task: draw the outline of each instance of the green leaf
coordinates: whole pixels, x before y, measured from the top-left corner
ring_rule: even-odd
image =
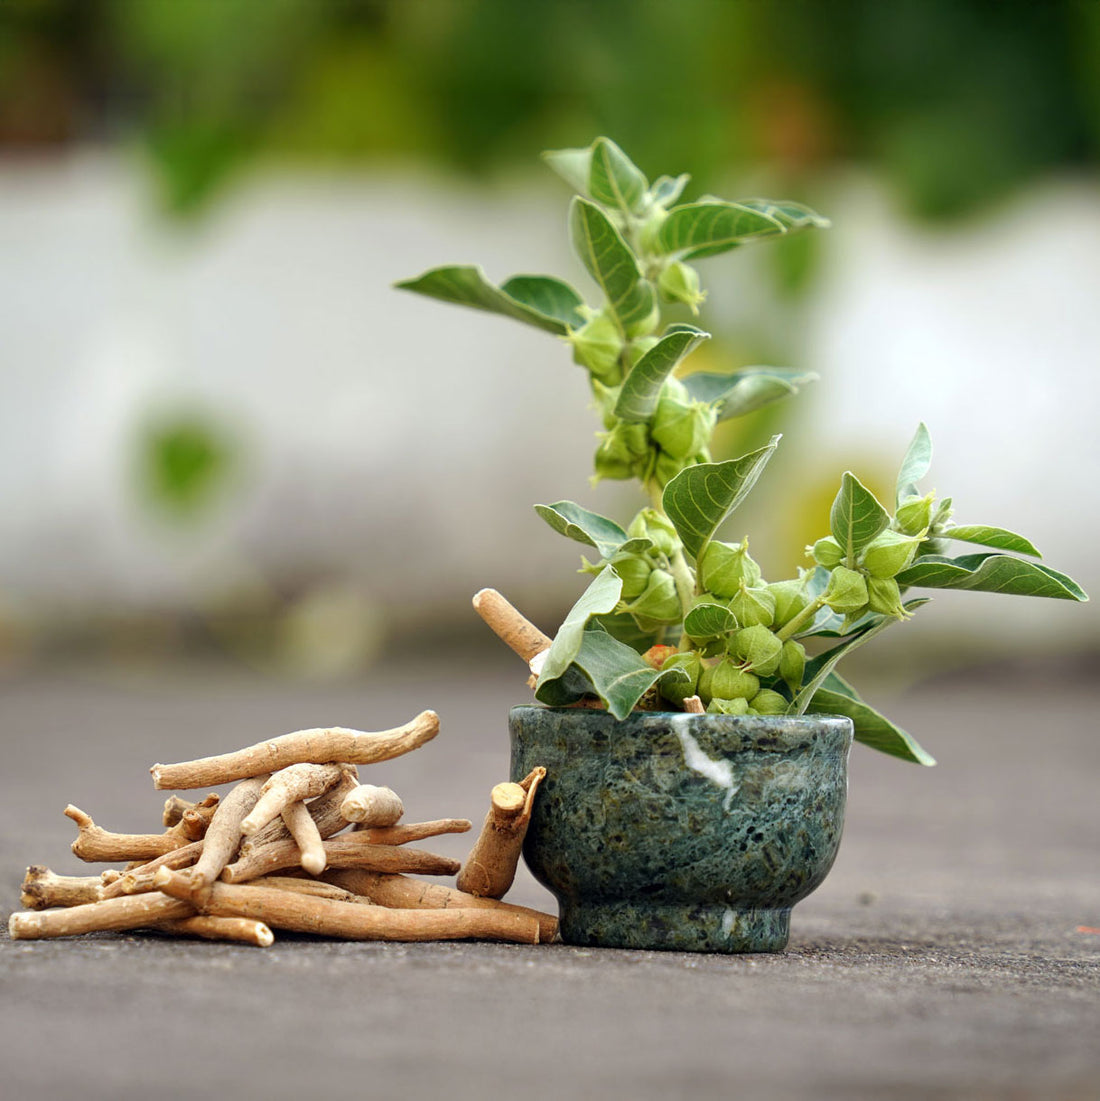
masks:
[[[675,668],[661,672],[646,664],[635,650],[601,630],[584,631],[571,668],[584,674],[596,695],[603,701],[612,715],[621,720],[627,717],[644,694],[652,685],[663,679],[689,680],[687,672]],[[561,697],[557,689],[548,683],[545,688],[541,677],[536,692],[536,698],[545,703],[554,703]]]
[[[775,401],[797,393],[803,385],[817,380],[818,376],[815,372],[803,372],[792,369],[764,367],[752,367],[730,374],[699,372],[686,376],[682,380],[692,397],[696,400],[718,405],[718,421],[747,414]]]
[[[622,582],[612,567],[606,566],[594,579],[570,611],[558,631],[548,652],[536,689],[544,683],[560,678],[572,663],[580,649],[586,625],[591,617],[613,612],[621,598]]]
[[[629,611],[598,616],[591,621],[599,624],[608,634],[629,646],[639,653],[644,653],[656,643],[659,631],[647,630],[639,627],[633,615]]]
[[[1084,602],[1090,599],[1077,583],[1067,576],[1041,564],[993,552],[984,552],[955,558],[933,555],[922,556],[895,577],[899,585],[944,589],[958,589],[1074,600]]]
[[[739,204],[711,201],[701,201],[672,209],[658,231],[655,250],[664,254],[680,255],[688,259],[718,254],[756,237],[780,235],[787,231],[781,221],[772,216]]]
[[[636,257],[605,213],[596,205],[576,196],[571,203],[569,220],[572,243],[581,261],[603,291],[610,308],[624,328],[649,317],[654,305],[653,287],[642,278]]]
[[[660,176],[653,184],[650,190],[650,199],[654,204],[666,207],[678,199],[686,185],[690,180],[690,175],[682,174],[675,178],[664,175]]]
[[[869,490],[850,472],[845,472],[840,489],[832,505],[830,516],[831,533],[844,551],[849,563],[853,562],[865,547],[889,525],[890,517],[886,510]]]
[[[697,559],[719,526],[749,493],[776,449],[780,436],[775,435],[765,447],[735,459],[719,463],[700,464],[684,469],[666,485],[663,495],[663,508],[675,527],[686,549]]]
[[[906,497],[919,495],[917,484],[927,473],[932,461],[932,444],[927,427],[921,421],[903,459],[896,483],[896,502],[900,503]]]
[[[995,548],[999,550],[1042,557],[1040,553],[1029,540],[1024,537],[1000,527],[981,525],[967,525],[950,528],[936,536],[939,538],[946,538]]]
[[[794,698],[788,710],[789,714],[796,715],[804,713],[815,696],[840,660],[880,633],[897,620],[889,616],[880,620],[857,634],[851,636],[837,646],[817,656],[807,663],[804,676],[808,678]],[[928,602],[925,598],[907,602],[904,607],[910,611]]]
[[[739,205],[758,211],[780,222],[788,233],[807,228],[828,228],[832,225],[829,219],[820,215],[806,205],[788,200],[779,201],[760,198],[739,200]]]
[[[686,616],[684,622],[684,633],[693,639],[706,639],[715,638],[734,630],[738,624],[736,618],[729,608],[723,605],[712,603],[702,603],[695,606]]]
[[[633,367],[623,384],[613,413],[622,420],[638,423],[648,422],[655,412],[663,385],[676,366],[704,340],[709,339],[710,334],[690,326],[684,326],[662,337]]]
[[[615,521],[585,509],[572,501],[562,501],[549,505],[535,504],[535,512],[557,532],[571,539],[594,548],[599,552],[601,558],[612,557],[629,539],[627,533]]]
[[[587,194],[589,182],[592,148],[578,149],[549,150],[542,153],[542,158],[552,170],[568,183],[579,194]]]
[[[844,715],[853,720],[855,740],[869,747],[904,760],[926,766],[934,766],[936,760],[924,750],[909,733],[891,722],[863,700],[851,686],[834,672],[830,674],[814,695],[807,708],[807,713]]]
[[[433,269],[416,278],[395,284],[396,288],[409,290],[450,303],[463,305],[507,316],[559,335],[566,335],[569,329],[582,326],[585,320],[580,312],[583,301],[578,292],[564,282],[548,276],[514,276],[499,288],[491,285],[480,266],[446,266]]]
[[[593,144],[591,151],[587,193],[593,199],[607,206],[619,209],[625,214],[637,212],[645,199],[648,186],[646,178],[615,142],[605,137],[599,137]]]

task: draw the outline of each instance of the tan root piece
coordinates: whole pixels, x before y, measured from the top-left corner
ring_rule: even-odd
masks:
[[[243,781],[233,788],[219,806],[204,838],[202,854],[194,866],[190,880],[193,893],[197,898],[234,857],[239,847],[241,836],[241,823],[255,805],[269,777],[264,774]]]
[[[339,814],[343,797],[359,783],[352,765],[334,788],[308,802],[306,806],[317,827],[322,839],[327,839],[348,826],[348,822]],[[292,836],[281,818],[275,819],[256,833],[243,839],[238,853],[242,858],[258,848],[279,841],[289,840]]]
[[[152,859],[188,843],[185,837],[170,833],[154,834],[122,834],[109,832],[96,825],[90,816],[70,803],[63,813],[78,825],[78,838],[71,844],[72,852],[79,858],[87,862],[110,862]]]
[[[496,785],[490,793],[490,808],[479,836],[455,882],[459,890],[478,896],[500,899],[512,885],[530,818],[533,802],[539,785],[546,774],[545,768],[536,768],[520,783],[504,783]]]
[[[246,836],[253,835],[281,814],[282,810],[294,802],[302,801],[324,793],[338,783],[343,773],[343,766],[337,763],[322,764],[300,763],[273,772],[264,785],[259,800],[241,823],[241,833]]]
[[[372,844],[400,845],[442,835],[468,832],[473,827],[469,819],[441,819],[418,823],[408,823],[385,827],[357,828],[356,832],[366,836]]]
[[[686,697],[683,701],[683,709],[685,713],[705,714],[705,708],[700,697],[697,695]]]
[[[363,783],[350,791],[343,800],[340,810],[342,817],[348,821],[368,827],[387,827],[395,825],[405,812],[402,800],[392,789]]]
[[[552,915],[528,908],[488,898],[479,897],[442,885],[397,874],[379,873],[356,869],[325,872],[325,881],[364,897],[379,906],[403,909],[458,909],[479,908],[523,913],[536,919],[539,923],[540,943],[548,943],[554,939],[558,928],[558,919]]]
[[[299,862],[302,868],[312,875],[320,875],[325,869],[327,861],[323,840],[315,822],[305,804],[301,802],[294,802],[282,810],[281,817],[299,851]]]
[[[14,912],[9,919],[9,933],[12,939],[32,939],[62,937],[106,930],[126,930],[190,916],[196,911],[190,903],[156,892],[127,897],[110,899],[61,909],[38,912]]]
[[[262,947],[271,947],[275,938],[270,928],[262,922],[247,918],[204,915],[195,916],[159,923],[152,927],[157,931],[171,935],[195,937],[212,940],[237,942]]]
[[[163,866],[175,870],[191,867],[201,856],[204,846],[204,841],[200,840],[167,853],[160,857],[119,874],[104,886],[102,897],[106,899],[154,890],[152,883],[155,872]]]
[[[215,793],[211,793],[202,801],[184,811],[179,822],[167,832],[181,836],[188,842],[200,840],[204,837],[219,803],[219,796]]]
[[[359,940],[422,941],[452,939],[483,939],[535,944],[539,941],[539,922],[528,915],[482,909],[398,910],[315,897],[253,885],[237,886],[216,882],[204,902],[204,912],[220,916],[240,916],[262,921],[273,928],[309,934]],[[177,874],[163,869],[158,875],[158,889],[178,897],[185,896],[189,886]]]
[[[187,789],[230,782],[283,768],[296,763],[338,763],[370,764],[395,757],[415,749],[435,737],[439,728],[438,716],[432,711],[425,711],[404,725],[383,732],[365,732],[339,727],[301,730],[230,753],[170,765],[156,764],[150,769],[157,789]]]
[[[475,594],[472,601],[475,610],[500,639],[528,664],[531,675],[528,679],[529,686],[534,687],[545,661],[545,656],[552,644],[552,640],[527,619],[496,589],[486,588]]]
[[[423,850],[371,843],[364,833],[350,833],[331,838],[323,842],[328,868],[362,867],[377,871],[408,872],[431,875],[454,875],[460,867],[459,862]],[[240,883],[298,865],[300,856],[297,846],[292,840],[274,844],[252,853],[227,866],[221,874],[226,883]]]
[[[185,812],[193,808],[196,804],[177,795],[171,795],[165,801],[162,820],[165,827],[170,828],[180,823]]]
[[[27,868],[21,891],[21,905],[28,910],[42,910],[54,907],[67,907],[100,901],[104,887],[101,876],[78,877],[59,875],[43,865],[33,865]]]
[[[272,889],[289,891],[295,893],[364,905],[373,905],[372,899],[324,881],[306,878],[273,875],[263,877],[250,881],[250,886],[260,886]]]

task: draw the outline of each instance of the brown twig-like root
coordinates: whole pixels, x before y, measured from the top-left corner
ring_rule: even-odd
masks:
[[[101,876],[76,877],[59,875],[43,865],[34,865],[27,868],[22,886],[21,903],[24,908],[30,910],[42,910],[54,907],[68,907],[100,901],[104,887]]]
[[[438,716],[432,711],[424,711],[406,724],[383,732],[365,732],[343,728],[318,728],[294,732],[231,753],[168,765],[156,764],[150,769],[157,789],[189,789],[220,784],[273,771],[298,763],[339,763],[370,764],[398,756],[417,748],[436,736],[439,728]]]
[[[274,928],[310,934],[360,940],[420,941],[452,939],[480,939],[503,940],[535,944],[539,939],[539,922],[527,915],[480,909],[414,910],[396,910],[319,898],[252,885],[239,886],[216,882],[204,903],[204,912],[221,916],[240,916],[262,921]],[[175,873],[163,869],[158,875],[158,889],[177,897],[184,896],[189,888]]]
[[[195,916],[158,923],[152,927],[157,931],[172,935],[194,937],[212,940],[237,942],[262,947],[270,947],[274,942],[274,936],[270,928],[262,922],[247,918],[204,915]]]
[[[113,862],[152,859],[187,844],[186,838],[169,833],[145,835],[112,833],[96,826],[91,817],[78,808],[70,804],[65,809],[64,814],[77,824],[79,833],[71,848],[76,857],[87,862]]]
[[[311,816],[304,802],[295,802],[282,809],[281,816],[299,851],[299,862],[302,868],[312,875],[320,875],[326,867],[327,859],[323,841],[315,821]]]
[[[479,836],[455,882],[459,890],[481,897],[501,899],[513,882],[537,789],[546,774],[545,768],[537,768],[520,783],[504,783],[496,785],[490,793],[490,808]]]
[[[272,889],[289,891],[295,893],[364,905],[374,905],[371,899],[322,880],[294,877],[286,877],[274,875],[259,878],[250,882],[250,886],[260,886]]]
[[[335,868],[362,867],[377,871],[408,872],[431,875],[454,875],[460,867],[459,862],[421,850],[404,847],[374,844],[362,833],[350,833],[331,838],[323,843],[328,867]],[[226,883],[240,883],[298,865],[300,856],[297,846],[292,840],[276,843],[228,865],[221,874]]]
[[[541,672],[545,657],[552,644],[552,640],[544,634],[495,589],[487,588],[479,591],[472,600],[475,610],[500,639],[529,665],[530,675],[528,685],[533,688]]]
[[[347,827],[348,823],[339,812],[343,797],[359,783],[353,766],[347,766],[348,770],[335,787],[307,803],[307,808],[317,827],[322,839],[327,839]],[[273,820],[256,834],[243,838],[238,855],[243,858],[257,849],[279,841],[289,840],[291,836],[281,817]]]
[[[325,880],[367,899],[380,906],[402,909],[458,909],[477,908],[523,913],[539,921],[540,943],[550,943],[557,933],[558,919],[552,915],[498,900],[471,895],[443,885],[424,881],[398,874],[377,873],[358,869],[325,872]]]
[[[683,701],[683,709],[685,713],[705,714],[705,708],[700,697],[697,695],[686,697]]]
[[[165,827],[170,828],[180,823],[185,812],[193,808],[196,804],[177,795],[172,795],[165,800],[162,822]]]
[[[253,835],[281,814],[282,810],[292,803],[308,799],[322,794],[337,784],[343,773],[343,766],[337,763],[321,764],[299,763],[274,772],[264,785],[259,800],[241,823],[241,833],[247,836]]]
[[[205,799],[191,807],[186,808],[182,814],[180,821],[167,831],[176,836],[181,836],[188,842],[200,840],[204,837],[221,798],[215,793],[211,793]]]
[[[358,828],[356,832],[366,836],[372,844],[399,845],[410,843],[441,835],[468,832],[472,827],[472,823],[466,819],[441,819],[426,822],[401,824],[385,827]]]
[[[155,892],[94,902],[62,909],[39,912],[15,912],[9,918],[9,933],[12,939],[31,939],[61,937],[106,930],[118,931],[156,924],[163,921],[188,917],[194,914],[194,908],[190,903]]]
[[[364,827],[387,827],[395,825],[404,813],[404,807],[401,799],[392,789],[368,784],[358,786],[347,794],[341,805],[340,812],[343,818]]]
[[[203,851],[192,871],[190,882],[194,896],[197,900],[210,883],[214,881],[237,852],[241,837],[241,823],[256,804],[269,777],[264,774],[243,781],[233,788],[219,805],[203,841]]]
[[[172,851],[160,857],[120,874],[103,889],[102,897],[105,899],[146,892],[154,889],[152,883],[156,871],[163,867],[178,870],[191,867],[200,858],[203,851],[204,841],[200,840]]]

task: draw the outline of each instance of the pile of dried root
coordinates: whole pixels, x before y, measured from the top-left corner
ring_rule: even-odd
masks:
[[[115,834],[98,827],[86,813],[71,805],[64,811],[79,827],[72,851],[86,862],[127,863],[95,877],[60,876],[39,865],[28,868],[21,898],[26,911],[11,914],[8,927],[14,940],[150,927],[164,933],[271,945],[274,929],[347,939],[413,941],[471,938],[536,943],[552,940],[558,924],[553,916],[499,901],[512,883],[534,796],[545,772],[539,768],[519,784],[497,784],[481,833],[465,864],[408,845],[433,836],[470,830],[471,822],[462,818],[402,824],[403,802],[390,788],[360,784],[356,767],[390,759],[421,746],[438,733],[438,716],[427,710],[403,726],[374,734],[339,727],[298,731],[235,752],[151,769],[156,789],[189,790],[239,781],[223,799],[212,793],[194,804],[173,794],[165,804],[162,834]],[[458,875],[457,890],[408,875]]]

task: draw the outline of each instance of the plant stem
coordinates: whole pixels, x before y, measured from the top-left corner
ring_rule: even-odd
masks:
[[[776,632],[776,637],[782,641],[786,641],[792,637],[808,623],[812,622],[817,613],[825,605],[824,593],[809,604],[782,628]]]

